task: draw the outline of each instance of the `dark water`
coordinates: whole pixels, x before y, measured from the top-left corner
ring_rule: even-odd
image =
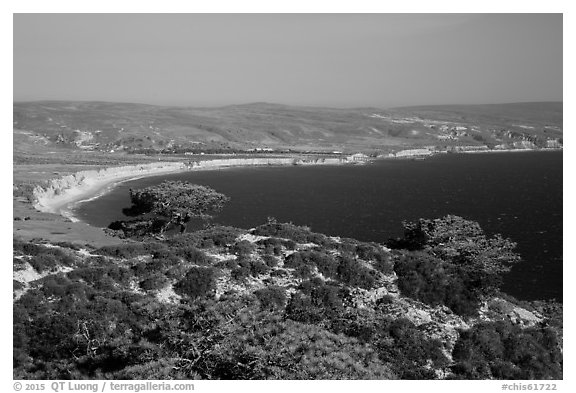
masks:
[[[248,228],[264,223],[268,217],[310,226],[314,231],[367,241],[381,242],[402,235],[402,221],[456,214],[479,222],[488,234],[500,233],[518,243],[517,250],[525,260],[516,266],[506,278],[504,290],[521,299],[562,299],[562,152],[524,152],[517,153],[454,155],[437,156],[424,161],[379,161],[363,166],[342,166],[242,168],[190,173],[143,179],[121,185],[103,197],[84,204],[77,211],[78,217],[93,225],[106,226],[113,220],[123,219],[122,208],[130,205],[127,189],[149,186],[168,178],[172,180],[180,179],[210,186],[230,196],[232,200],[215,220],[219,223]]]

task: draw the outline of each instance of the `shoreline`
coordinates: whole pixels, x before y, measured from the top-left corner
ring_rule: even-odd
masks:
[[[32,206],[40,212],[57,214],[68,219],[73,222],[81,222],[74,215],[73,211],[78,205],[100,197],[108,193],[120,184],[142,178],[194,171],[204,171],[259,166],[282,166],[335,165],[356,164],[339,158],[318,158],[285,157],[281,158],[255,158],[223,159],[189,162],[161,162],[149,164],[115,167],[104,167],[98,170],[83,171],[50,180],[46,187],[38,186],[34,189],[35,201]]]
[[[399,156],[380,156],[376,159],[391,160],[407,160],[418,159],[423,160],[440,155],[453,154],[481,154],[504,153],[538,152],[554,152],[563,151],[563,148],[545,148],[537,149],[527,148],[525,149],[493,149],[471,150],[435,150],[437,151],[430,150],[430,152],[426,154],[419,153],[410,154]]]
[[[295,166],[318,165],[354,165],[367,164],[363,161],[359,162],[349,161],[343,158],[304,158],[300,156],[291,157],[243,158],[224,159],[220,158],[203,161],[173,162],[162,162],[116,167],[105,167],[98,169],[78,172],[50,180],[46,187],[37,186],[34,191],[35,201],[32,206],[40,212],[56,214],[66,218],[73,222],[81,222],[74,214],[74,209],[81,204],[100,197],[108,193],[120,184],[142,178],[194,171],[219,170],[233,168],[264,166]],[[522,152],[560,151],[564,149],[511,149],[449,152],[453,154],[510,153]],[[440,154],[448,154],[447,150],[426,156],[382,157],[368,160],[368,162],[375,160],[422,159],[430,158]]]

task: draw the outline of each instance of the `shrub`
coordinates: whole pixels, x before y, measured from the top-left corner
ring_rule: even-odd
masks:
[[[58,266],[58,261],[54,255],[46,254],[41,254],[32,257],[29,261],[30,264],[37,272],[42,273],[46,271],[50,271]]]
[[[149,253],[149,248],[142,243],[131,243],[127,244],[118,245],[110,246],[105,246],[98,249],[94,251],[94,253],[100,255],[113,257],[118,258],[130,259],[138,256],[145,255]]]
[[[254,292],[254,293],[260,302],[262,309],[269,309],[280,308],[284,307],[286,300],[285,290],[283,288],[275,286],[270,286],[270,287],[258,290]]]
[[[165,275],[159,274],[155,274],[151,276],[141,281],[140,281],[139,285],[143,290],[148,291],[161,289],[167,285],[169,281]]]
[[[216,274],[214,268],[200,267],[192,267],[187,271],[186,276],[175,285],[175,289],[177,293],[188,296],[192,298],[207,296],[215,289]]]
[[[284,266],[290,268],[294,268],[294,269],[306,264],[305,260],[300,252],[296,252],[286,257],[288,258],[285,258]]]
[[[359,243],[356,247],[356,252],[360,258],[365,260],[374,261],[374,267],[378,270],[385,274],[391,274],[393,271],[393,263],[390,256],[389,252],[384,250],[376,244],[363,243]]]
[[[64,297],[67,293],[67,289],[71,282],[69,279],[62,275],[50,275],[52,276],[45,277],[42,281],[42,286],[41,290],[46,298],[54,296],[60,298]]]
[[[13,241],[13,252],[26,255],[33,256],[46,251],[47,247],[24,241],[14,238]]]
[[[256,248],[252,243],[246,240],[242,240],[242,241],[236,243],[232,246],[231,251],[233,253],[237,255],[238,256],[248,256],[252,254]]]
[[[29,262],[33,267],[36,270],[40,273],[54,269],[60,266],[73,266],[75,263],[75,259],[66,252],[60,249],[61,248],[43,246],[14,239],[13,243],[14,253],[30,256]]]
[[[313,264],[317,266],[318,270],[326,277],[333,278],[337,276],[338,266],[339,265],[335,258],[330,255],[324,253],[313,251],[309,251],[306,256]]]
[[[165,259],[152,259],[151,261],[137,264],[132,266],[132,270],[136,276],[145,276],[151,274],[160,272],[164,270],[168,266]]]
[[[270,222],[270,223],[265,224],[258,227],[253,231],[253,234],[259,236],[271,236],[276,237],[287,238],[297,242],[301,242],[302,243],[307,242],[308,237],[312,231],[307,227],[302,227],[291,224],[283,223],[285,224],[274,223]]]
[[[250,276],[250,268],[240,266],[232,270],[231,273],[232,278],[233,278],[238,281],[241,281],[245,279]]]
[[[215,268],[216,267],[223,269],[229,269],[231,270],[236,268],[239,266],[236,260],[234,259],[226,259],[228,260],[221,261],[215,264]]]
[[[312,277],[313,275],[313,271],[311,267],[307,265],[299,265],[294,271],[294,276],[300,278],[304,279],[308,279]]]
[[[175,255],[183,258],[187,261],[195,264],[202,265],[207,265],[212,263],[212,259],[202,251],[193,246],[184,246],[186,247],[172,249]]]
[[[291,275],[286,271],[282,269],[275,269],[270,273],[271,277],[287,277]]]
[[[559,341],[557,333],[552,329],[545,327],[535,327],[524,329],[512,324],[508,321],[479,323],[471,329],[461,332],[452,354],[455,364],[452,369],[458,378],[473,379],[562,379],[562,354],[559,348]]]
[[[402,379],[436,379],[435,373],[429,367],[430,362],[434,368],[442,368],[448,366],[448,361],[442,351],[442,344],[439,340],[427,338],[425,334],[419,330],[412,322],[406,319],[401,318],[393,320],[385,319],[380,322],[377,330],[379,335],[375,339],[375,345],[378,349],[380,359],[384,362],[389,362],[392,366],[393,371]]]
[[[375,273],[362,265],[358,262],[349,257],[344,255],[339,258],[339,262],[337,270],[337,278],[349,285],[369,289],[373,287],[375,283]]]
[[[332,318],[344,309],[342,300],[346,295],[346,291],[331,283],[326,283],[317,277],[303,282],[299,286],[299,291],[294,294],[290,300],[286,308],[286,317],[290,319],[305,323],[318,323],[326,318]]]
[[[67,248],[77,251],[78,251],[82,248],[77,244],[69,242],[56,242],[54,244],[60,247]]]
[[[279,262],[277,258],[271,255],[263,255],[262,258],[265,264],[269,267],[273,267],[277,266]]]
[[[477,222],[466,220],[457,216],[449,215],[442,218],[432,220],[422,219],[412,223],[404,223],[405,231],[404,238],[390,243],[393,248],[404,248],[408,250],[422,250],[458,268],[461,276],[475,277],[474,291],[482,295],[490,296],[497,293],[502,282],[502,274],[509,272],[512,265],[520,261],[520,257],[514,251],[516,244],[498,235],[487,237]]]
[[[19,281],[15,280],[13,280],[13,291],[15,291],[20,290],[24,288],[24,284]]]
[[[256,277],[262,274],[265,274],[269,272],[270,268],[265,264],[264,263],[257,260],[253,260],[255,261],[251,261],[250,267],[250,271],[253,276]]]
[[[207,248],[215,246],[220,247],[227,247],[234,243],[236,238],[246,230],[227,226],[214,226],[209,228],[189,233],[175,235],[175,236],[168,240],[168,245],[180,247],[187,245],[193,245],[200,248]]]
[[[456,313],[464,316],[475,315],[479,306],[480,298],[475,290],[475,277],[469,277],[466,270],[460,269],[426,253],[420,252],[405,252],[397,259],[394,269],[398,276],[398,286],[402,294],[433,306],[446,305]]]

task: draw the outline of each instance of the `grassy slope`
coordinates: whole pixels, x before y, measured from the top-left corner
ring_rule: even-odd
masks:
[[[90,102],[32,102],[14,104],[14,127],[29,134],[19,133],[18,144],[29,142],[37,144],[52,144],[75,148],[74,142],[81,138],[77,130],[90,132],[92,140],[85,143],[99,143],[101,149],[107,150],[125,147],[142,148],[161,148],[175,144],[190,146],[249,148],[260,147],[310,149],[335,149],[348,151],[378,149],[403,148],[425,145],[437,145],[439,130],[426,127],[426,122],[431,120],[468,127],[476,126],[484,137],[490,138],[490,129],[497,128],[550,137],[561,137],[561,130],[542,132],[545,125],[562,128],[562,103],[539,103],[461,106],[410,107],[385,110],[370,108],[342,109],[299,107],[262,103],[229,106],[217,108],[168,107],[137,104]],[[479,144],[472,137],[461,137],[457,144]],[[420,119],[415,121],[395,121],[415,117]],[[518,128],[519,124],[533,128]],[[374,113],[385,117],[373,117]]]

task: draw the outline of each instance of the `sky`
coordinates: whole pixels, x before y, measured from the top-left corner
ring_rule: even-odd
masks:
[[[535,101],[563,101],[562,61],[562,14],[15,14],[13,33],[13,101],[66,100],[133,102],[163,105],[216,106],[257,102],[268,102],[292,105],[338,107],[384,107],[442,104],[482,104]]]

